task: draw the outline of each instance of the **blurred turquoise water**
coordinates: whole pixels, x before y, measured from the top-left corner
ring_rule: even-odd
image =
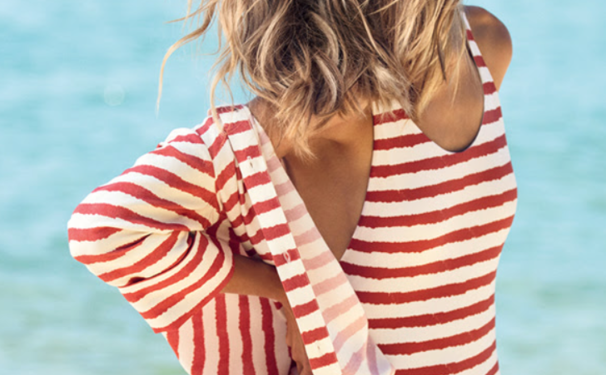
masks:
[[[154,335],[145,323],[113,288],[106,286],[70,257],[66,239],[66,223],[74,207],[88,192],[130,166],[139,155],[154,148],[174,127],[193,126],[207,115],[210,57],[192,57],[200,52],[185,47],[168,61],[162,107],[156,118],[155,104],[159,67],[166,48],[182,34],[180,25],[163,23],[183,14],[186,1],[166,0],[144,5],[118,1],[74,2],[64,0],[19,2],[11,0],[0,6],[0,332],[0,374],[181,374],[182,370],[162,337]],[[606,362],[606,231],[606,76],[602,71],[606,55],[606,4],[597,0],[563,1],[479,0],[473,3],[487,7],[508,25],[514,41],[514,58],[501,92],[509,142],[519,186],[518,212],[501,260],[497,288],[499,352],[503,374],[605,374]],[[236,103],[250,99],[234,85]],[[204,45],[204,52],[213,51],[212,35]]]

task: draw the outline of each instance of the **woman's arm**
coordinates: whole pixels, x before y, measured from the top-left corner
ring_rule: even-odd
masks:
[[[293,313],[275,268],[263,262],[237,255],[234,258],[234,271],[231,278],[222,291],[224,293],[231,293],[245,295],[251,295],[269,298],[278,301],[283,305],[282,310],[285,316],[287,325],[287,330],[286,343],[290,349],[292,358],[296,363],[298,371],[300,375],[311,375],[311,367],[308,360],[304,344]]]
[[[172,132],[168,140],[152,151],[139,158],[133,166],[114,179],[90,193],[76,208],[68,224],[69,245],[72,256],[105,282],[117,288],[157,333],[179,327],[197,310],[219,293],[228,281],[233,271],[233,257],[230,248],[206,233],[218,221],[220,208],[215,189],[215,171],[207,148],[194,130],[180,130]]]
[[[310,374],[304,347],[295,319],[275,267],[257,260],[238,255],[232,255],[232,251],[206,232],[218,221],[220,208],[215,189],[215,172],[208,150],[196,132],[189,130],[178,130],[155,150],[139,158],[133,166],[114,179],[90,193],[76,208],[68,224],[69,245],[72,256],[105,282],[118,288],[124,296],[141,314],[157,333],[177,328],[197,310],[219,293],[231,293],[264,297],[281,302],[287,323],[287,343],[302,375]]]
[[[265,297],[279,302],[283,305],[288,305],[288,301],[275,267],[256,259],[235,255],[234,258],[234,271],[231,278],[222,290],[222,293],[229,293]]]

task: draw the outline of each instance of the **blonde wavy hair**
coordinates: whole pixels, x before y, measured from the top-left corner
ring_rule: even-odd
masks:
[[[465,53],[465,26],[459,14],[464,8],[460,0],[201,0],[197,8],[193,8],[192,0],[188,0],[187,16],[174,21],[190,21],[195,29],[171,46],[164,57],[160,74],[158,102],[161,96],[163,71],[167,60],[178,47],[203,37],[218,12],[219,45],[220,55],[213,67],[218,69],[213,77],[210,96],[212,117],[220,125],[215,105],[216,86],[221,81],[231,95],[228,82],[238,69],[245,84],[255,94],[269,102],[275,120],[267,131],[280,139],[289,139],[300,156],[311,155],[308,143],[309,137],[334,115],[347,116],[355,112],[362,114],[359,97],[388,105],[395,98],[413,120],[420,114],[442,83],[447,79],[457,81],[458,67]],[[319,121],[312,124],[310,120],[312,115]],[[222,35],[228,42],[223,46]],[[446,72],[454,72],[448,78]]]

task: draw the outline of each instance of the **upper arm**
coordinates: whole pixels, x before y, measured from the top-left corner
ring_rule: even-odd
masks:
[[[205,231],[219,220],[220,205],[216,192],[216,178],[213,164],[207,147],[195,131],[185,129],[174,132],[154,150],[140,157],[133,166],[115,178],[91,192],[76,208],[68,224],[69,245],[72,256],[105,282],[118,288],[124,296],[157,332],[178,327],[197,309],[218,294],[231,275],[233,264],[232,253]]]
[[[496,87],[499,88],[511,61],[512,55],[512,41],[508,30],[504,24],[495,16],[483,8],[474,6],[466,6],[465,9],[467,17],[473,32],[474,38],[480,49],[485,62],[493,78]]]
[[[213,165],[206,147],[195,133],[182,131],[170,133],[169,141],[161,143],[156,149],[138,158],[134,165],[107,183],[95,189],[76,207],[68,224],[68,233],[72,254],[77,258],[90,251],[101,252],[112,247],[119,248],[147,238],[153,234],[168,234],[172,232],[191,232],[205,229],[212,225],[218,217],[218,201],[216,197]]]

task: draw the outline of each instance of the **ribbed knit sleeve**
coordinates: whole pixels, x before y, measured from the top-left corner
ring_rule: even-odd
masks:
[[[106,184],[95,189],[76,208],[68,224],[69,245],[72,256],[105,282],[117,288],[157,333],[177,328],[218,293],[228,281],[233,270],[233,258],[230,250],[210,234],[220,217],[221,205],[216,195],[214,167],[208,149],[196,132],[188,129],[177,129],[154,150],[140,157],[133,166]]]

